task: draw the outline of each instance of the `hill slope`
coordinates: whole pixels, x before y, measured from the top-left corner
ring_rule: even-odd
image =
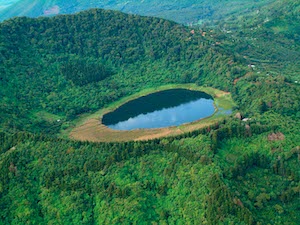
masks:
[[[0,136],[1,151],[0,160],[0,192],[1,202],[0,221],[5,224],[13,224],[36,223],[40,224],[59,223],[83,224],[158,223],[181,223],[185,224],[197,222],[212,224],[218,223],[253,224],[268,222],[296,225],[299,220],[299,169],[299,133],[295,133],[300,124],[283,117],[272,118],[268,115],[265,125],[253,122],[249,124],[251,131],[238,121],[231,121],[179,137],[145,142],[112,143],[98,144],[76,142],[50,138],[44,135],[31,135],[27,133],[18,133]],[[269,140],[271,128],[270,123],[283,133],[274,134],[285,138]],[[283,120],[290,124],[287,129],[283,124]]]
[[[160,19],[135,16],[111,11],[97,10],[92,10],[75,15],[36,19],[18,18],[4,22],[0,25],[1,55],[1,83],[4,88],[0,90],[2,105],[1,123],[8,128],[29,129],[36,127],[41,128],[52,124],[54,133],[62,126],[52,118],[59,118],[63,121],[71,121],[76,115],[98,109],[106,104],[135,91],[158,84],[163,84],[196,81],[203,77],[210,76],[216,77],[209,82],[218,87],[229,87],[231,78],[224,75],[237,63],[226,64],[231,58],[222,55],[223,50],[217,46],[211,46],[212,40],[202,37],[200,30],[193,34],[188,28]],[[199,73],[198,69],[200,61],[202,69],[208,72]],[[234,78],[245,70],[241,69],[239,73],[232,75]],[[223,69],[216,76],[214,70]],[[209,69],[213,62],[215,69]],[[46,115],[51,116],[48,120]],[[13,100],[13,104],[9,103]]]
[[[252,14],[244,15],[239,17],[233,16],[229,17],[225,20],[219,21],[218,25],[223,34],[239,40],[232,44],[232,47],[240,54],[249,59],[248,61],[256,64],[261,62],[277,68],[276,71],[284,69],[282,73],[291,74],[295,77],[296,80],[300,78],[295,68],[299,67],[300,38],[300,3],[293,1],[287,0],[273,3],[261,8]]]

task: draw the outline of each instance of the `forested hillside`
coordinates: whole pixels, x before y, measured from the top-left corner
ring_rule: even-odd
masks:
[[[50,18],[31,19],[23,17],[7,21],[1,24],[1,74],[1,81],[3,88],[0,92],[3,97],[1,101],[1,125],[7,129],[28,130],[36,133],[44,129],[51,133],[57,133],[62,126],[66,128],[68,122],[80,114],[93,111],[123,96],[131,94],[146,87],[171,83],[190,82],[201,82],[204,77],[213,76],[210,83],[228,90],[232,80],[247,71],[247,66],[239,66],[231,56],[224,56],[222,48],[212,45],[214,41],[201,36],[201,30],[191,33],[190,29],[162,19],[133,16],[111,11],[91,10],[77,15],[61,16]],[[230,74],[234,68],[240,72]],[[229,66],[228,61],[233,61]],[[57,123],[58,118],[61,122]]]
[[[25,133],[17,133],[12,136],[1,135],[2,150],[1,155],[0,212],[2,224],[49,224],[115,224],[126,223],[147,224],[152,223],[173,224],[202,223],[211,224],[224,223],[243,224],[297,224],[300,218],[299,211],[299,137],[299,122],[286,121],[288,128],[280,125],[282,118],[271,119],[267,117],[268,123],[259,125],[250,122],[251,131],[245,128],[245,124],[235,121],[227,121],[223,124],[216,125],[175,138],[169,138],[144,142],[137,142],[96,144],[55,139],[40,135],[32,135]],[[270,132],[284,132],[285,139],[270,139]]]
[[[223,37],[220,36],[221,40],[227,41],[231,41],[231,47],[234,48],[235,52],[242,55],[248,62],[259,66],[258,70],[264,69],[268,69],[276,73],[280,73],[289,78],[295,80],[300,79],[298,71],[300,58],[300,37],[300,3],[289,0],[284,1],[277,1],[250,14],[238,17],[233,15],[224,20],[218,22],[217,26],[223,32]],[[229,38],[233,40],[228,40]]]
[[[298,20],[297,4],[284,6],[289,8],[289,14],[278,9],[279,16],[270,18],[268,22],[260,22],[260,17],[239,18],[240,27],[226,20],[213,27],[186,27],[163,19],[124,14],[119,12],[94,9],[77,14],[33,19],[22,17],[0,22],[0,218],[1,224],[200,224],[297,224],[300,219],[299,197],[300,191],[299,148],[300,144],[299,101],[299,52]],[[194,83],[231,92],[236,104],[233,115],[210,126],[177,136],[140,142],[102,143],[82,142],[63,138],[62,133],[74,125],[81,116],[89,114],[119,99],[144,89],[172,83]],[[254,24],[245,26],[250,19]],[[268,42],[275,45],[264,46]]]

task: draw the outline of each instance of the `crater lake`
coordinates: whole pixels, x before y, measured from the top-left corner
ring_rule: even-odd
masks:
[[[184,89],[171,89],[169,90],[161,91],[137,98],[122,105],[115,110],[104,115],[101,122],[108,127],[115,130],[124,130],[143,129],[160,128],[180,125],[185,123],[189,123],[201,119],[211,116],[215,110],[213,97],[203,92]]]

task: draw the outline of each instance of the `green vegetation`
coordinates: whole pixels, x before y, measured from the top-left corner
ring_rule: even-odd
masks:
[[[258,9],[247,15],[241,16],[232,15],[221,21],[219,21],[215,24],[221,32],[216,36],[223,45],[230,48],[229,51],[234,50],[236,54],[244,58],[245,63],[256,66],[253,69],[259,79],[265,76],[282,76],[281,79],[285,78],[286,82],[293,82],[300,79],[298,71],[300,58],[299,54],[300,50],[300,41],[299,37],[300,33],[299,13],[300,7],[300,3],[290,0],[278,1]]]
[[[300,144],[299,83],[299,52],[298,15],[299,4],[289,0],[275,3],[260,8],[260,13],[254,11],[215,23],[213,27],[208,24],[198,27],[188,28],[170,21],[95,9],[74,15],[65,15],[48,18],[29,19],[24,17],[7,20],[0,24],[0,224],[213,224],[296,224],[300,221],[299,206],[300,182],[299,164]],[[158,89],[165,84],[174,87],[182,84],[195,89],[202,87],[219,95],[217,89],[230,92],[235,104],[233,116],[223,117],[203,127],[174,136],[144,141],[97,143],[61,138],[71,126],[86,116],[94,116],[103,109],[140,92]],[[219,107],[226,108],[232,103],[227,95],[223,95]]]
[[[245,125],[238,121],[232,121],[178,137],[144,142],[137,142],[96,144],[54,139],[50,139],[45,136],[18,133],[13,137],[5,136],[1,138],[3,148],[1,156],[1,209],[1,216],[3,223],[52,223],[114,223],[149,223],[153,222],[168,223],[192,223],[196,221],[211,224],[230,222],[237,224],[250,224],[268,221],[273,221],[279,223],[296,224],[300,217],[297,213],[299,190],[299,177],[298,162],[299,147],[295,147],[299,138],[299,133],[286,135],[285,140],[267,141],[270,131],[274,129],[267,125],[258,125],[254,122],[250,124],[251,131],[245,129]],[[297,130],[299,123],[289,127]],[[283,126],[275,128],[285,133]],[[230,133],[225,130],[232,129]]]
[[[86,85],[90,83],[94,83],[103,80],[108,77],[112,75],[112,71],[96,61],[95,62],[91,62],[86,60],[77,59],[75,60],[71,59],[67,59],[65,63],[61,67],[60,71],[63,76],[65,76],[65,79],[68,80],[72,81],[73,84],[81,86]]]

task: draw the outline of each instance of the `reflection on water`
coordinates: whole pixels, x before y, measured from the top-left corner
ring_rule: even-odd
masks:
[[[108,125],[110,128],[118,130],[129,130],[143,128],[159,128],[172,126],[176,126],[181,124],[190,122],[204,118],[209,116],[214,113],[214,109],[213,100],[211,99],[199,98],[201,99],[196,100],[173,107],[163,109],[148,113],[139,115],[117,123],[116,124]]]
[[[128,120],[129,118],[133,118],[141,114],[145,114],[150,113],[155,111],[173,107],[186,103],[203,98],[208,99],[212,99],[211,96],[205,93],[197,91],[193,91],[185,89],[171,89],[150,94],[128,102],[118,108],[112,112],[104,115],[102,119],[102,124],[109,125],[116,124],[119,122]]]

